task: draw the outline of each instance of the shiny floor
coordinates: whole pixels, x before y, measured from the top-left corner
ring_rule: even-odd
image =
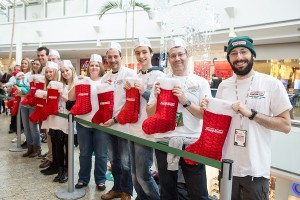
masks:
[[[18,147],[16,143],[12,143],[11,140],[16,137],[16,133],[8,134],[10,121],[10,115],[0,114],[0,137],[1,135],[0,144],[0,200],[37,200],[41,199],[46,200],[58,199],[55,193],[63,188],[67,189],[68,183],[61,184],[52,182],[55,175],[46,176],[41,173],[39,166],[42,160],[35,158],[23,158],[22,155],[25,152],[12,152],[8,150],[14,147]],[[107,189],[102,192],[98,191],[94,182],[93,175],[88,187],[85,187],[86,194],[82,199],[100,199],[101,195],[105,193],[111,189],[113,182],[109,181],[106,182]],[[78,179],[78,172],[79,164],[78,157],[79,152],[78,148],[75,148],[74,159],[74,183],[76,183]],[[42,143],[43,154],[47,151],[47,144]]]

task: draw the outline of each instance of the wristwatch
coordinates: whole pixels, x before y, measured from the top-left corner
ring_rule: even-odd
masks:
[[[251,120],[253,120],[256,115],[257,115],[257,111],[256,111],[253,109],[251,109],[252,114],[251,115],[249,118]]]
[[[188,99],[185,104],[182,106],[185,108],[189,107],[191,104],[191,103]]]

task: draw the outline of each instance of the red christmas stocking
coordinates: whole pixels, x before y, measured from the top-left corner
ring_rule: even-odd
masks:
[[[154,115],[144,120],[142,127],[143,131],[147,134],[162,133],[164,133],[168,131],[174,130],[176,125],[176,115],[178,104],[178,98],[172,93],[172,89],[176,86],[180,85],[179,81],[176,79],[166,78],[162,78],[158,77],[156,81],[160,83],[160,93],[157,98],[157,100],[156,111]]]
[[[143,83],[141,78],[133,77],[129,77],[131,78],[126,78],[126,82],[127,81],[130,83],[131,87],[129,90],[126,90],[126,101],[122,109],[117,116],[117,119],[118,123],[122,124],[131,123],[135,123],[138,121],[138,117],[140,108],[140,97],[139,90],[134,87],[134,83],[139,82]]]
[[[15,96],[13,101],[13,105],[11,113],[12,116],[16,116],[18,112],[19,106],[19,105],[21,98],[20,96]]]
[[[7,106],[10,110],[11,109],[13,108],[15,95],[16,88],[12,87],[11,96],[13,99],[12,100],[8,100],[7,102]]]
[[[42,90],[44,89],[45,77],[41,75],[36,75],[34,76],[35,80],[35,91],[38,90]],[[35,106],[36,104],[36,98],[34,94],[33,98],[28,99],[28,104],[31,106]]]
[[[58,106],[60,94],[59,91],[60,90],[63,88],[63,84],[61,82],[55,81],[51,81],[50,80],[49,87],[47,90],[47,102],[44,106],[41,112],[45,113],[44,114],[44,118],[42,119],[46,120],[49,115],[54,115],[58,113]]]
[[[230,102],[214,98],[209,99],[208,108],[204,111],[203,122],[202,130],[200,138],[194,143],[188,146],[185,151],[189,152],[217,160],[220,160],[222,156],[222,150],[230,125],[232,117],[235,113],[231,107],[232,103]],[[189,160],[184,158],[185,162],[188,164],[193,165],[197,164],[197,162]]]
[[[30,99],[33,99],[35,94],[36,90],[34,79],[35,75],[31,75],[28,80],[29,81],[30,89],[28,94],[26,95],[22,101],[23,106],[24,105],[28,105],[30,100],[31,102],[32,100]]]
[[[75,104],[70,111],[71,114],[76,115],[83,115],[88,113],[91,112],[92,108],[91,101],[91,88],[90,83],[87,76],[82,79],[78,79],[76,82],[75,88],[76,98],[76,102]]]
[[[114,99],[114,86],[113,84],[103,83],[102,84],[97,86],[98,99],[99,105],[99,109],[95,114],[92,119],[92,122],[96,124],[98,124],[103,123],[112,118],[113,113]]]
[[[29,118],[31,122],[36,123],[44,120],[44,116],[43,116],[45,113],[41,111],[46,103],[46,99],[42,98],[47,95],[47,91],[41,90],[37,90],[35,94],[35,96],[36,106],[34,111],[30,116]]]

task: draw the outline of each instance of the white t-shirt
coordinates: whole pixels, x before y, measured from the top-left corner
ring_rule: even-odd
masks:
[[[126,95],[125,91],[123,87],[125,83],[125,79],[128,77],[137,77],[137,75],[135,71],[131,69],[124,67],[120,67],[118,73],[113,74],[112,71],[109,72],[104,75],[101,81],[103,83],[110,81],[114,84],[114,102],[113,113],[113,117],[116,117],[123,107],[125,103],[126,99]],[[117,124],[113,124],[111,127],[112,129],[128,133],[129,131],[128,126],[129,128],[128,124],[122,125],[118,123]]]
[[[140,109],[138,122],[133,124],[129,124],[129,130],[130,134],[140,137],[148,139],[151,139],[154,138],[144,133],[142,129],[142,125],[143,121],[147,118],[147,114],[146,109],[147,105],[147,101],[144,97],[140,96]],[[144,85],[144,91],[149,91],[151,92],[153,86],[157,78],[157,77],[161,77],[166,75],[161,71],[157,70],[154,70],[146,74],[139,73],[138,76],[143,79],[142,80]]]
[[[189,109],[184,108],[182,104],[178,103],[177,113],[182,113],[183,117],[183,126],[177,127],[176,126],[175,130],[164,133],[157,133],[152,135],[160,141],[163,137],[165,141],[172,137],[180,137],[199,138],[201,133],[202,125],[202,120],[192,115],[188,110]],[[180,82],[187,98],[189,100],[194,104],[199,105],[201,101],[205,96],[209,98],[211,97],[211,92],[209,84],[207,80],[194,74],[190,74],[186,76],[173,76],[171,73],[166,75],[166,77],[170,77],[177,78]],[[152,91],[148,104],[150,104],[156,103],[157,99]]]
[[[247,176],[260,177],[262,176],[268,178],[270,174],[271,156],[271,130],[260,125],[253,120],[249,120],[247,117],[243,117],[242,127],[240,115],[235,115],[232,119],[231,125],[223,148],[223,159],[231,159],[234,161],[233,168],[233,175],[241,177]],[[237,84],[238,96],[238,100],[244,104],[246,100],[247,92],[250,91],[246,104],[248,108],[256,110],[258,112],[268,116],[276,116],[281,113],[292,108],[286,91],[282,83],[278,80],[270,76],[257,72],[252,76],[243,80],[238,80],[236,85],[236,76],[231,77],[221,82],[217,91],[216,98],[237,102],[236,87]],[[246,139],[246,146],[244,147],[234,145],[234,133],[236,129],[247,130]]]

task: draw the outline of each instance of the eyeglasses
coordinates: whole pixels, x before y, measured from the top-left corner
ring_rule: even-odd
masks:
[[[181,58],[187,53],[179,53],[177,54],[171,54],[169,57],[169,58],[174,59],[176,59],[178,55],[179,58]]]
[[[239,53],[241,56],[244,56],[249,53],[249,50],[245,49],[238,52],[239,51],[232,51],[229,55],[229,57],[233,58],[238,56]]]

